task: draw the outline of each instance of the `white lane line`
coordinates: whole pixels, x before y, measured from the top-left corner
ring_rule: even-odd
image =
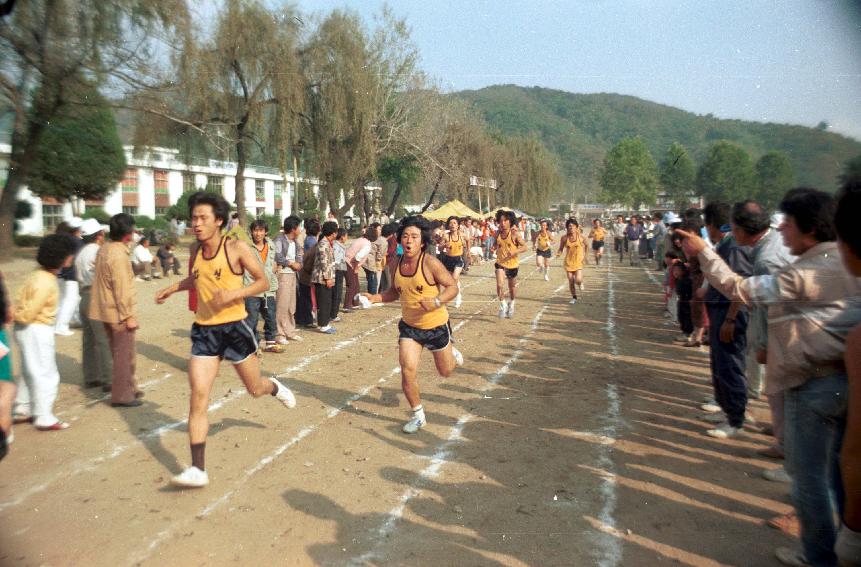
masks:
[[[613,444],[600,444],[598,450],[598,466],[608,472],[601,485],[601,492],[603,503],[599,515],[600,521],[611,529],[615,529],[616,525],[614,517],[617,503],[617,486],[611,454]],[[616,276],[612,271],[612,263],[607,261],[607,322],[605,328],[608,336],[611,355],[615,358],[620,355],[619,343],[616,326],[615,287]],[[616,440],[621,420],[621,404],[617,385],[609,381],[606,386],[608,405],[606,416],[606,424],[599,433],[603,438]],[[598,559],[598,565],[602,567],[613,567],[620,564],[622,559],[622,547],[619,540],[605,531],[596,534],[601,555]],[[615,366],[615,361],[610,364]]]
[[[427,481],[438,475],[441,468],[447,463],[452,447],[462,439],[462,433],[466,424],[474,418],[474,414],[464,414],[458,420],[455,425],[451,427],[445,441],[439,445],[430,459],[430,464],[421,471],[416,479],[398,499],[398,504],[387,514],[386,519],[373,533],[373,541],[372,548],[367,552],[350,560],[347,565],[364,565],[375,560],[382,560],[386,558],[377,550],[380,546],[394,531],[398,522],[402,517],[408,503],[414,498],[420,494]],[[531,339],[538,327],[540,321],[548,307],[544,305],[533,319],[530,330],[519,340],[517,348],[510,358],[491,376],[487,380],[485,386],[480,390],[480,395],[499,383],[502,377],[509,373],[510,369],[522,356],[525,351],[525,346]]]
[[[20,505],[34,495],[42,492],[57,482],[94,469],[98,466],[118,457],[128,450],[139,445],[143,442],[160,436],[169,431],[179,428],[187,423],[187,418],[182,420],[169,423],[140,435],[135,436],[134,441],[124,444],[117,444],[107,449],[108,455],[88,459],[61,466],[58,472],[41,483],[26,489],[19,493],[16,498],[0,503],[0,511]],[[350,339],[337,343],[329,349],[306,357],[298,364],[277,375],[279,379],[302,370],[314,361],[329,356],[332,352],[341,350],[356,343],[362,339],[388,326],[401,317],[399,316],[387,320],[383,323],[359,334]],[[245,395],[245,390],[237,390],[229,393],[208,407],[208,412],[213,412]]]
[[[253,466],[246,470],[239,481],[234,483],[234,487],[211,502],[198,513],[194,518],[202,518],[209,515],[228,501],[239,488],[246,485],[251,478],[279,457],[286,451],[314,432],[328,421],[337,416],[345,409],[360,399],[368,395],[372,389],[386,382],[400,372],[400,367],[396,366],[376,382],[361,389],[338,406],[331,409],[324,419],[303,429],[288,441],[261,459]],[[129,558],[129,563],[134,566],[145,560],[178,529],[188,524],[192,519],[188,518],[182,522],[178,522],[156,534],[145,550],[133,553]],[[487,307],[483,307],[470,315],[453,326],[453,331],[458,331]],[[485,305],[492,303],[496,300],[484,300]]]

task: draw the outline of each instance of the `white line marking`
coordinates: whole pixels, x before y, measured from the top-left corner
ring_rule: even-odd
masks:
[[[420,494],[426,481],[438,475],[441,468],[447,463],[451,448],[462,439],[462,433],[465,425],[475,417],[472,413],[460,416],[455,425],[451,427],[445,441],[439,446],[430,459],[431,463],[419,473],[416,480],[400,497],[397,504],[387,515],[386,519],[379,528],[374,531],[375,539],[372,549],[362,555],[349,560],[348,565],[364,565],[376,559],[381,560],[385,559],[377,549],[391,534],[400,520],[409,501]],[[481,394],[496,385],[502,377],[509,373],[510,369],[521,357],[525,351],[525,346],[537,329],[540,321],[548,306],[544,305],[534,317],[529,332],[519,340],[518,347],[512,355],[487,381],[485,385],[481,390]]]

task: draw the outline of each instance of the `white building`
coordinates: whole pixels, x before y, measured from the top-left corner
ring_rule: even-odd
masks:
[[[79,202],[78,212],[83,213],[88,208],[101,208],[111,215],[122,212],[151,217],[165,214],[168,208],[176,202],[184,192],[194,191],[209,186],[219,188],[230,204],[235,201],[235,185],[236,163],[209,159],[193,159],[191,164],[179,160],[179,149],[152,147],[135,157],[132,146],[125,146],[127,167],[124,177],[104,200]],[[293,197],[297,181],[308,184],[319,199],[319,180],[298,178],[290,171],[284,176],[278,169],[264,166],[247,165],[245,171],[245,207],[252,217],[264,214],[285,218],[292,213]],[[18,220],[20,234],[42,234],[52,231],[57,224],[74,216],[72,204],[59,202],[51,198],[40,198],[32,194],[25,186],[19,190],[18,199],[29,202],[32,207],[32,217]],[[9,144],[0,144],[0,187],[5,181],[11,149]],[[368,186],[369,191],[379,190],[374,186]]]

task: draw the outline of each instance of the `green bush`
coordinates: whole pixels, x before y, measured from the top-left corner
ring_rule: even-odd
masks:
[[[99,207],[95,207],[91,208],[88,207],[85,211],[82,216],[83,219],[93,218],[102,224],[108,224],[110,220],[112,215],[106,212],[103,208]]]
[[[141,230],[158,229],[168,231],[169,225],[167,218],[163,216],[158,216],[155,218],[151,218],[147,216],[140,215],[135,217],[135,227]]]
[[[43,236],[29,235],[14,235],[14,241],[17,247],[38,247],[42,240]]]

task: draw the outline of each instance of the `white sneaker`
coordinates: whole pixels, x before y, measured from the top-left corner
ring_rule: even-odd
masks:
[[[275,396],[281,402],[288,408],[294,408],[296,405],[296,400],[292,391],[275,378],[271,376],[270,380],[276,385],[277,389]]]
[[[423,428],[426,423],[423,412],[420,416],[415,416],[411,419],[401,428],[404,433],[411,434],[415,433]]]
[[[500,318],[504,318],[506,317],[507,309],[507,304],[505,301],[501,301],[500,304],[498,312],[498,317]]]
[[[728,422],[718,426],[717,428],[708,430],[706,434],[712,437],[720,439],[726,439],[731,438],[737,436],[741,432],[741,428],[731,426]]]
[[[284,337],[280,337],[275,341],[280,345],[287,345],[289,341]]]
[[[700,408],[704,411],[711,413],[716,413],[722,411],[721,407],[715,403],[709,403],[701,404]]]
[[[456,308],[460,308],[462,303],[462,294],[460,293],[459,292],[455,299],[454,303],[454,307]]]
[[[782,564],[792,567],[805,567],[811,565],[806,559],[802,550],[786,547],[779,547],[775,549],[775,555]]]
[[[549,272],[545,271],[544,275],[544,279],[545,281],[549,281]]]
[[[514,317],[513,316],[515,312],[515,305],[513,301],[509,303],[507,312],[506,316],[510,319]]]
[[[188,468],[180,474],[175,476],[171,480],[171,484],[175,486],[187,488],[200,488],[208,485],[209,481],[207,472],[193,466]]]
[[[457,348],[453,347],[452,348],[452,353],[455,360],[457,366],[463,366],[464,364],[464,359],[462,354]]]
[[[569,302],[569,304],[573,305],[577,303],[577,299],[576,298],[572,298]]]
[[[767,469],[762,472],[762,476],[767,480],[774,482],[787,483],[791,483],[791,478],[788,474],[783,466],[772,469]]]

